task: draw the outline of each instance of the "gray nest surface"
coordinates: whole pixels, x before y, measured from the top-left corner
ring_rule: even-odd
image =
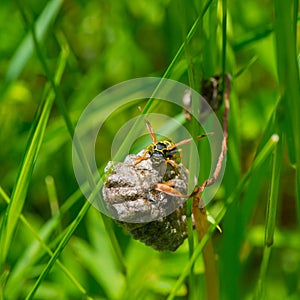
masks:
[[[185,211],[185,204],[186,198],[177,197],[157,190],[155,185],[168,181],[175,189],[183,194],[187,194],[188,173],[181,163],[175,167],[163,160],[159,166],[153,164],[149,155],[139,163],[135,164],[137,158],[143,154],[143,151],[138,154],[128,155],[123,162],[109,162],[105,169],[105,181],[102,193],[109,214],[135,238],[153,247],[158,250],[168,250],[173,251],[177,249],[182,243],[187,236],[187,229]]]

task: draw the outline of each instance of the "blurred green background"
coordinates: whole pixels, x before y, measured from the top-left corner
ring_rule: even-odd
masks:
[[[93,208],[89,209],[79,189],[72,169],[72,131],[82,111],[93,98],[110,86],[132,78],[152,76],[171,78],[187,84],[201,93],[201,80],[225,71],[232,75],[231,109],[229,117],[229,133],[227,165],[223,182],[210,211],[215,218],[224,210],[226,215],[220,217],[222,233],[215,231],[213,238],[217,260],[221,299],[300,299],[300,233],[299,229],[300,179],[299,103],[300,99],[298,54],[299,48],[298,1],[218,1],[146,0],[126,1],[82,1],[78,0],[24,1],[3,0],[0,4],[0,146],[0,257],[0,295],[2,299],[162,299],[203,299],[205,292],[204,269],[202,259],[199,255],[193,270],[187,269],[188,279],[177,289],[173,288],[189,261],[189,250],[187,241],[174,253],[158,252],[132,239],[116,225]],[[103,168],[109,159],[109,149],[115,133],[129,118],[139,114],[136,105],[120,109],[115,115],[114,121],[106,124],[97,156],[99,166]],[[269,140],[273,133],[279,134],[278,144]],[[172,115],[183,114],[178,108],[165,112]],[[219,115],[222,120],[222,108]]]

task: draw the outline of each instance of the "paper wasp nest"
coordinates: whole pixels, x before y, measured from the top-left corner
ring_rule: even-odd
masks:
[[[109,162],[105,169],[105,173],[106,177],[103,189],[103,196],[108,211],[113,218],[135,238],[157,250],[164,250],[175,251],[183,242],[187,235],[187,228],[185,212],[185,199],[167,194],[163,192],[156,190],[156,183],[172,182],[172,187],[183,194],[187,194],[187,171],[180,163],[176,168],[163,160],[159,167],[153,165],[150,157],[134,165],[137,157],[142,155],[143,151],[137,155],[133,154],[126,157],[124,162]]]

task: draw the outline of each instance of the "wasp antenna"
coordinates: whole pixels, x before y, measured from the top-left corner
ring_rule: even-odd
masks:
[[[150,123],[146,118],[145,120],[146,126],[149,133],[151,137],[154,144],[155,144],[157,143],[156,136]]]
[[[190,139],[186,139],[179,142],[170,147],[169,150],[171,150],[177,147],[188,143],[192,141],[194,139],[192,138],[188,138]],[[206,137],[210,135],[213,135],[213,132],[209,132],[211,133],[204,134],[197,136],[197,139],[200,139]]]
[[[149,121],[144,117],[144,120],[148,131],[150,135],[153,142],[154,143],[156,144],[157,142],[156,136],[151,125]],[[138,110],[139,110],[141,114],[142,112],[142,107],[140,106],[138,106]]]
[[[190,138],[188,139],[186,139],[179,142],[175,144],[170,147],[170,150],[175,148],[181,145],[186,144],[192,141],[194,139]]]
[[[210,136],[214,134],[214,132],[211,132],[197,136],[197,139],[200,139],[204,137]]]

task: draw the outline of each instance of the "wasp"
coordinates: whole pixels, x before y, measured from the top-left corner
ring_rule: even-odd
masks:
[[[145,119],[146,126],[149,133],[152,139],[153,143],[148,146],[144,152],[142,156],[136,159],[135,165],[139,163],[143,160],[147,159],[147,154],[149,154],[152,161],[154,165],[160,165],[164,161],[176,168],[181,161],[182,156],[181,149],[176,148],[182,145],[187,144],[193,140],[193,138],[186,139],[179,142],[175,143],[169,140],[164,140],[157,142],[157,138],[149,121]],[[197,140],[207,136],[212,133],[207,133],[209,134],[204,134],[197,136]]]
[[[134,164],[137,165],[142,161],[148,159],[148,153],[154,167],[159,167],[163,163],[171,166],[177,175],[179,175],[178,170],[178,166],[181,161],[182,157],[182,149],[177,148],[182,145],[187,144],[193,140],[193,138],[186,139],[181,141],[177,143],[167,140],[158,141],[151,125],[149,121],[145,119],[145,123],[152,140],[152,142],[146,149],[142,155],[136,159]],[[184,195],[175,189],[174,189],[171,181],[167,181],[162,183],[157,183],[156,188],[158,190],[173,196],[177,196],[186,198],[190,195]],[[208,133],[197,136],[197,139],[200,139],[209,135],[213,133]]]

